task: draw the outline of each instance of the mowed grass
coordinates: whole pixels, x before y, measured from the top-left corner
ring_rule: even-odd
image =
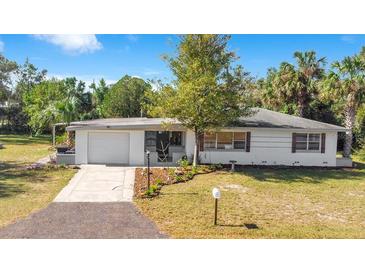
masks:
[[[6,165],[22,165],[29,164],[33,163],[41,158],[46,156],[52,153],[51,142],[51,137],[47,135],[41,136],[32,137],[28,135],[0,135],[0,143],[4,144],[4,148],[0,150],[0,164],[2,163]]]
[[[32,212],[42,208],[48,205],[62,188],[65,186],[76,171],[71,169],[59,168],[46,168],[34,170],[28,170],[24,169],[25,165],[30,164],[45,156],[49,155],[52,151],[49,136],[37,137],[31,137],[23,135],[0,135],[0,143],[4,144],[5,148],[0,150],[0,227],[4,226],[13,222],[20,218],[24,218]]]
[[[242,172],[233,173],[224,171],[196,176],[191,182],[173,185],[164,186],[159,197],[152,199],[140,199],[135,201],[142,212],[155,221],[159,228],[174,238],[323,238],[365,238],[365,168],[360,164],[358,169],[329,170],[325,169],[285,169],[247,168]],[[218,226],[213,226],[214,202],[211,192],[213,187],[221,188],[222,197],[219,201]]]

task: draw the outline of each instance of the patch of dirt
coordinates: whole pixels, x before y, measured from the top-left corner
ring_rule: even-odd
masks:
[[[337,222],[346,223],[347,221],[345,219],[335,216],[329,214],[325,214],[317,213],[317,216],[321,219],[327,221],[333,221]]]
[[[365,197],[365,192],[363,191],[351,191],[349,192],[348,193],[349,197],[350,196]]]
[[[247,187],[245,187],[241,185],[237,184],[227,184],[229,185],[220,186],[220,189],[223,191],[236,191],[241,193],[245,193],[250,189]]]

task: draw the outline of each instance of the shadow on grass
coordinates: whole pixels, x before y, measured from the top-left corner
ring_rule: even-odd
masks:
[[[37,170],[14,169],[12,168],[5,170],[0,170],[0,199],[15,196],[22,193],[26,192],[26,187],[27,185],[44,183],[48,182],[49,178],[43,169]]]
[[[11,169],[18,169],[24,167],[24,164],[19,162],[14,161],[10,161],[2,162],[0,160],[0,172],[1,172]]]
[[[0,181],[0,199],[3,198],[7,198],[15,196],[19,194],[25,193],[24,186],[24,184],[7,184]]]
[[[225,227],[237,227],[246,228],[251,230],[252,229],[260,229],[256,224],[252,223],[244,223],[243,225],[241,224],[242,225],[228,224],[218,224],[218,226]]]
[[[6,149],[6,145],[23,145],[34,144],[50,144],[51,142],[51,137],[47,135],[36,136],[22,135],[1,135],[0,133],[0,143],[3,143]]]
[[[323,181],[330,179],[339,180],[337,181],[346,180],[365,180],[365,165],[361,164],[355,169],[350,169],[345,168],[341,169],[312,168],[284,168],[280,169],[268,168],[260,168],[248,167],[243,170],[239,172],[245,175],[253,178],[258,181],[264,182],[279,183],[309,183],[316,184],[323,183]]]
[[[193,195],[197,195],[200,193],[192,192],[183,192],[179,193],[160,193],[161,196],[177,195],[189,195],[187,196]]]

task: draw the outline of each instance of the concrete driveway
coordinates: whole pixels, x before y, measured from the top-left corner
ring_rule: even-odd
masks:
[[[49,206],[33,214],[6,227],[0,229],[0,238],[39,238],[43,239],[48,238],[66,239],[75,238],[81,239],[110,238],[136,238],[140,239],[151,238],[167,238],[167,235],[161,233],[152,221],[142,214],[139,211],[132,202],[135,173],[135,168],[131,167],[108,166],[102,165],[83,165],[76,175],[72,178],[67,186],[63,189]]]
[[[54,202],[131,202],[133,197],[135,173],[135,168],[131,167],[112,166],[100,165],[82,165],[81,168],[70,181],[68,185],[62,190],[54,200]]]

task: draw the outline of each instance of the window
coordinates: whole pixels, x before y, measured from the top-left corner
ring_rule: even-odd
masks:
[[[232,132],[218,132],[217,135],[217,149],[232,149]]]
[[[204,149],[213,149],[224,150],[239,149],[244,150],[246,147],[246,132],[219,132],[215,133],[205,133],[204,136]]]
[[[156,146],[156,131],[146,131],[145,134],[145,146]]]
[[[295,149],[298,151],[311,151],[316,152],[320,151],[320,134],[314,133],[298,133],[296,134],[295,143]]]
[[[204,136],[204,148],[216,148],[216,133],[205,133]]]
[[[171,131],[170,143],[171,145],[176,146],[181,146],[182,144],[182,132],[178,131],[173,131],[172,133]]]
[[[246,145],[246,133],[244,132],[234,132],[233,145],[234,149],[245,149]]]

